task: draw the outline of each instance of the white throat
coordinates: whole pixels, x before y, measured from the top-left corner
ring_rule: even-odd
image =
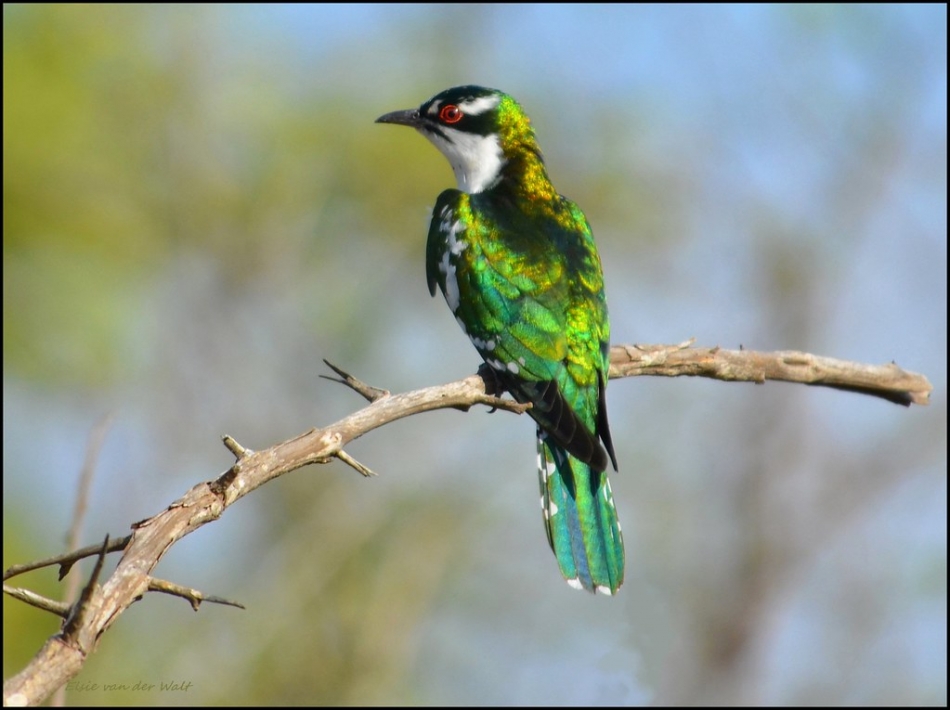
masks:
[[[488,189],[498,182],[502,168],[506,163],[497,135],[483,136],[459,131],[448,128],[441,128],[447,134],[448,140],[437,134],[421,131],[448,159],[455,175],[459,190],[471,194],[478,193]]]

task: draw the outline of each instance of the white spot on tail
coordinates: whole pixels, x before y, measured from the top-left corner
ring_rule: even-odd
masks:
[[[583,586],[579,578],[573,578],[566,580],[567,584],[573,588],[579,590],[583,590]]]
[[[539,441],[538,456],[538,470],[544,479],[550,479],[555,471],[553,464],[544,453],[542,446]],[[544,480],[542,480],[542,484],[544,484]],[[539,431],[539,438],[541,435]]]
[[[610,588],[599,584],[596,588],[596,592],[598,592],[607,596],[612,596],[612,592]]]

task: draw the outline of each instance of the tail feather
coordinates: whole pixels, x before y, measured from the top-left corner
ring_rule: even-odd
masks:
[[[539,470],[541,502],[548,539],[564,577],[572,587],[609,594],[615,593],[622,585],[624,573],[624,551],[621,530],[607,476],[605,471],[595,471],[555,443],[539,429],[538,436]]]

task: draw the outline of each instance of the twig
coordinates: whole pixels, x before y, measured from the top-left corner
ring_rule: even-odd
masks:
[[[88,505],[88,498],[95,472],[98,457],[114,415],[110,413],[105,415],[99,420],[90,433],[85,458],[80,473],[77,489],[77,496],[71,525],[67,537],[67,551],[74,551],[78,549],[81,536],[82,525]],[[65,599],[70,602],[74,600],[79,584],[78,576],[70,580],[67,584]]]
[[[198,611],[202,602],[212,603],[236,607],[241,609],[245,609],[244,605],[237,602],[225,599],[221,597],[210,595],[206,595],[195,589],[190,588],[165,580],[152,577],[149,581],[148,587],[148,591],[169,594],[175,596],[181,597],[189,601],[194,611]]]
[[[74,551],[79,548],[83,523],[88,506],[89,492],[91,488],[100,451],[113,418],[112,413],[108,413],[97,422],[90,434],[86,453],[77,486],[77,495],[71,524],[67,536],[67,551]],[[78,572],[67,579],[63,597],[66,608],[76,600],[81,582]],[[66,686],[62,685],[56,692],[51,703],[53,707],[62,707],[66,705]]]
[[[71,605],[65,602],[54,600],[48,598],[26,589],[11,586],[3,584],[3,593],[30,605],[53,614],[64,618],[68,615]]]
[[[358,461],[353,458],[343,450],[340,450],[336,455],[340,460],[346,463],[356,470],[365,477],[374,477],[379,475]]]
[[[234,454],[235,458],[239,461],[254,453],[253,450],[247,449],[242,446],[235,440],[231,437],[227,435],[223,437],[223,442],[226,448]]]
[[[60,565],[60,570],[58,578],[60,582],[67,574],[74,563],[84,558],[99,554],[102,548],[102,544],[95,544],[70,552],[64,553],[47,558],[18,565],[13,565],[4,571],[3,577],[4,581],[18,575],[31,571],[54,565]],[[126,537],[113,539],[108,543],[107,552],[114,552],[124,549],[131,539],[131,535]]]
[[[321,378],[344,384],[363,396],[367,401],[372,402],[391,394],[388,390],[374,387],[367,384],[349,374],[326,359],[322,361],[337,374],[341,377],[339,378],[334,378],[324,375],[320,375]]]

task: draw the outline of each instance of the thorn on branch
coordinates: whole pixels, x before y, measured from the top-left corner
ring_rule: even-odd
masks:
[[[235,439],[228,435],[225,435],[222,440],[224,444],[235,457],[237,461],[241,461],[254,453],[254,451],[246,448],[239,444]]]
[[[156,578],[150,576],[148,584],[148,591],[164,593],[183,598],[189,601],[194,611],[197,612],[202,602],[214,603],[236,607],[245,610],[245,606],[237,602],[212,595],[206,595],[197,590],[173,583],[169,581]]]
[[[375,477],[379,475],[358,461],[353,458],[344,451],[340,450],[334,455],[339,459],[356,470],[365,477]]]
[[[370,402],[374,402],[384,397],[390,396],[391,393],[387,390],[374,387],[359,380],[340,368],[334,365],[324,358],[323,362],[337,374],[340,378],[335,378],[324,375],[320,375],[321,378],[346,385],[358,393]]]

